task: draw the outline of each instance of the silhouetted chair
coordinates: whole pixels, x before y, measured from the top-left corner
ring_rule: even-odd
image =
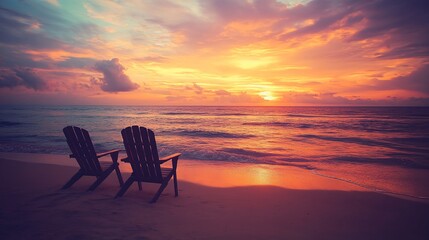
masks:
[[[95,151],[94,147],[88,132],[84,129],[73,126],[66,126],[63,130],[66,139],[72,153],[69,157],[76,159],[80,167],[79,171],[64,185],[62,189],[66,189],[70,187],[83,176],[94,176],[98,179],[92,184],[88,190],[93,190],[115,169],[120,186],[123,186],[123,180],[119,169],[118,156],[120,150],[113,150],[97,154]],[[104,162],[100,162],[99,158],[107,155],[111,155],[112,163]]]
[[[130,163],[133,171],[131,175],[116,195],[116,197],[121,197],[127,190],[133,182],[137,182],[140,190],[141,190],[141,182],[157,183],[162,184],[150,202],[152,203],[156,202],[162,192],[166,187],[172,176],[174,176],[174,182],[175,196],[178,196],[177,176],[176,172],[178,160],[181,153],[176,153],[160,159],[159,157],[154,134],[152,130],[137,126],[124,128],[121,132],[125,148],[127,153],[127,158],[122,160]],[[161,168],[160,165],[172,159],[172,168]]]

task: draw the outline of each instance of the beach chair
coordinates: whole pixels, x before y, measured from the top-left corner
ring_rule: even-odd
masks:
[[[123,181],[119,167],[118,158],[119,150],[113,150],[101,153],[96,153],[92,142],[88,132],[84,129],[73,126],[66,126],[63,130],[65,136],[71,152],[70,158],[75,158],[81,168],[78,171],[61,189],[66,189],[70,187],[83,176],[94,176],[98,179],[92,184],[88,190],[92,191],[105,180],[110,173],[115,169],[120,186],[123,186]],[[113,163],[105,162],[100,162],[99,158],[110,155]]]
[[[152,130],[137,126],[133,126],[123,129],[121,132],[124,144],[128,157],[122,160],[131,164],[132,170],[132,174],[117,193],[116,197],[121,197],[133,183],[137,181],[140,191],[142,182],[155,183],[162,184],[150,202],[151,203],[155,203],[164,189],[165,189],[168,184],[170,179],[174,176],[174,184],[175,196],[178,196],[177,176],[176,171],[179,157],[182,153],[176,153],[163,158],[159,158],[154,134]],[[161,168],[161,165],[170,160],[172,160],[172,168]]]

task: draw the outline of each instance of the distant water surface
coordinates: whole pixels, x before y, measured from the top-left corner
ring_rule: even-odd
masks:
[[[429,196],[429,188],[427,184],[429,170],[429,107],[197,107],[111,106],[1,106],[0,111],[0,151],[68,154],[69,151],[61,129],[69,124],[88,129],[98,152],[114,148],[123,148],[120,133],[122,128],[132,125],[142,125],[155,131],[161,155],[182,151],[184,159],[224,161],[260,164],[291,165],[310,170],[315,173],[347,181],[370,188],[416,196]]]

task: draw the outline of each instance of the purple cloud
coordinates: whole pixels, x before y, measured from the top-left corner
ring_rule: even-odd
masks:
[[[17,68],[15,69],[8,69],[0,71],[0,88],[14,88],[19,86],[23,86],[31,89],[38,90],[44,90],[48,88],[48,86],[45,81],[45,80],[38,76],[34,70],[30,68]]]
[[[129,78],[124,72],[124,68],[119,62],[119,58],[115,58],[111,60],[106,60],[98,61],[95,65],[95,70],[103,74],[103,78],[100,78],[101,84],[101,90],[108,92],[124,92],[131,91],[135,90],[140,87],[138,84],[132,82]]]
[[[285,26],[290,26],[295,23],[310,19],[314,19],[314,23],[310,25],[299,28],[292,32],[285,34],[280,34],[279,39],[286,40],[307,35],[322,33],[331,30],[350,27],[355,27],[360,29],[346,40],[353,41],[359,41],[369,39],[382,37],[387,40],[382,43],[389,49],[378,57],[385,58],[429,57],[429,32],[426,25],[429,20],[429,14],[426,13],[429,6],[429,2],[422,0],[412,0],[408,1],[396,0],[345,1],[327,0],[315,0],[306,5],[293,8],[284,13],[283,19],[276,23],[278,29],[280,29]],[[276,37],[275,33],[272,37]]]
[[[388,37],[386,43],[390,50],[380,56],[386,58],[429,57],[429,32],[427,26],[429,19],[429,15],[427,12],[429,8],[429,2],[424,0],[410,0],[406,1],[398,0],[383,0],[381,1],[373,1],[369,4],[365,4],[362,9],[363,15],[367,23],[365,27],[354,35],[351,40],[362,40],[387,35]]]
[[[375,84],[375,88],[379,90],[384,90],[403,89],[415,91],[423,93],[429,96],[429,64],[426,64],[417,69],[413,72],[408,75],[404,76],[397,77],[390,80],[376,80]]]

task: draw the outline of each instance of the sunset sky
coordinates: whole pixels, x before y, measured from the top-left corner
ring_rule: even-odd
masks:
[[[153,105],[389,105],[429,105],[429,0],[366,0],[362,1],[318,0],[200,0],[175,1],[171,0],[83,1],[53,0],[38,1],[1,0],[0,8],[0,104],[78,104]]]

